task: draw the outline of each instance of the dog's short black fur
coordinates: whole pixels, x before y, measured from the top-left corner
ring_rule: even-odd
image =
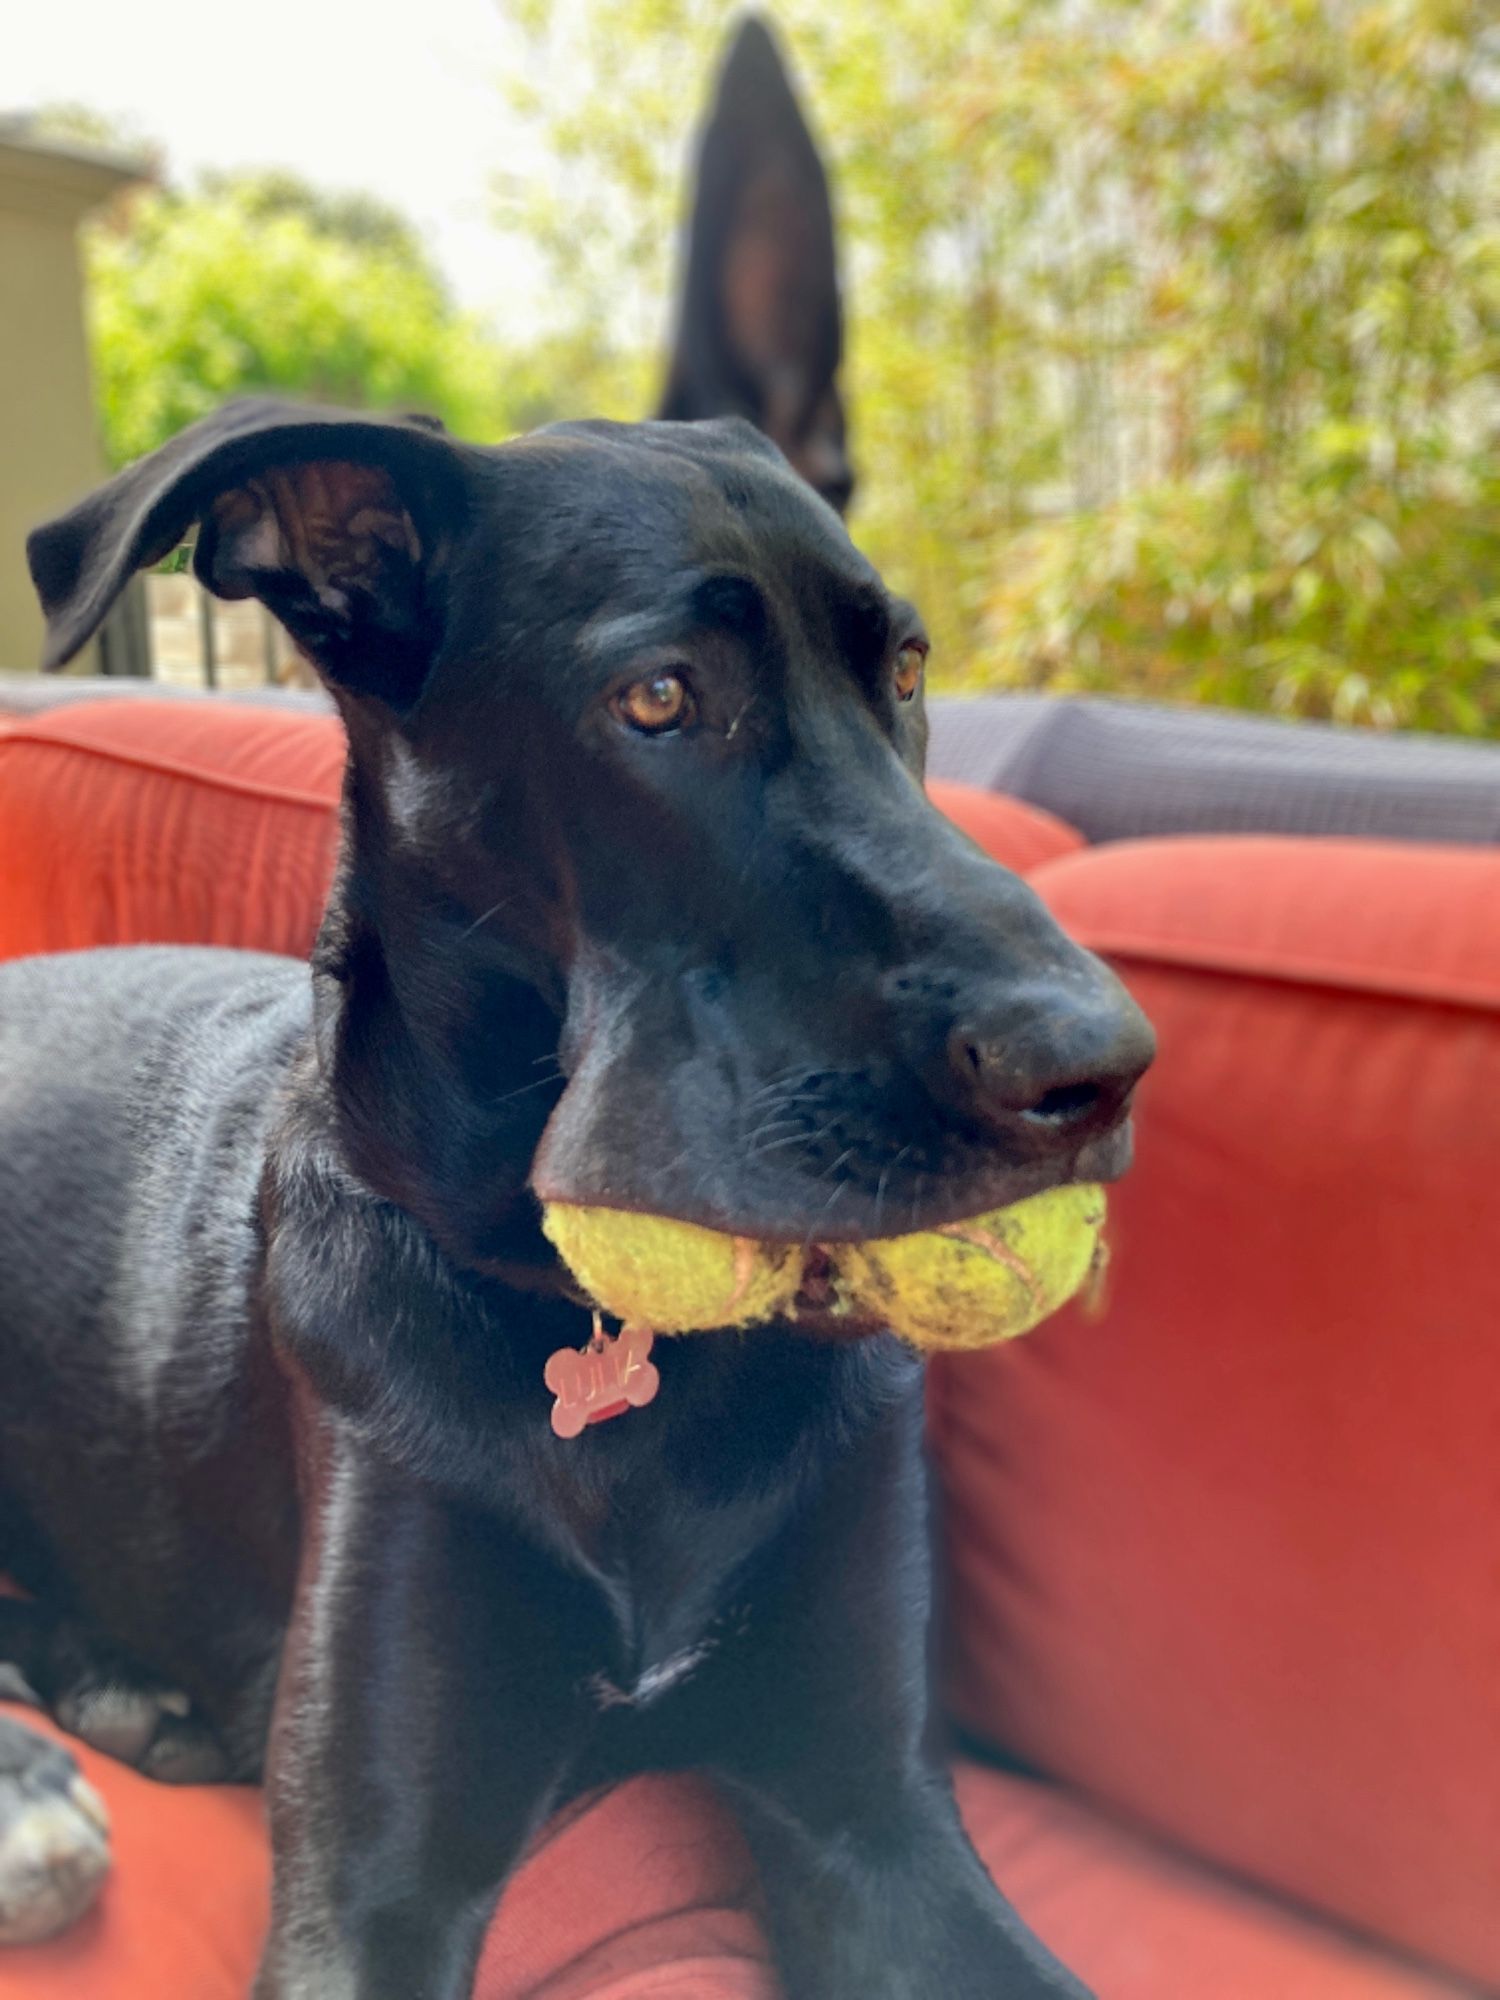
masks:
[[[89,953],[0,967],[0,1558],[35,1599],[0,1605],[0,1653],[77,1732],[163,1778],[267,1775],[277,1868],[261,2000],[444,2000],[467,1993],[484,1920],[529,1833],[558,1801],[642,1766],[706,1768],[736,1801],[761,1868],[778,1959],[792,2000],[1029,2000],[1082,1990],[1019,1925],[964,1841],[933,1739],[926,1660],[931,1592],[917,1362],[889,1337],[831,1338],[811,1282],[801,1323],[660,1343],[657,1402],[563,1443],[549,1429],[544,1359],[588,1339],[589,1319],[539,1233],[538,1196],[610,1203],[809,1244],[931,1225],[1125,1164],[1128,1096],[1150,1053],[1149,1031],[1114,979],[923,801],[921,698],[899,698],[921,632],[810,490],[749,424],[565,425],[495,450],[471,449],[419,425],[250,403],[208,419],[32,540],[54,660],[85,642],[130,574],[197,524],[197,570],[222,595],[256,594],[284,620],[329,682],[351,736],[343,858],[312,968],[248,953],[159,949]],[[626,690],[669,676],[690,690],[678,727],[646,735]]]
[[[569,425],[490,451],[399,423],[249,403],[207,420],[32,542],[58,658],[84,641],[129,575],[198,521],[197,568],[215,590],[261,595],[328,676],[351,735],[344,856],[313,968],[244,953],[154,949],[79,954],[0,967],[0,1466],[7,1567],[140,1671],[189,1695],[136,1749],[162,1775],[255,1774],[280,1674],[269,1768],[278,1874],[264,1997],[459,1995],[495,1890],[538,1818],[563,1795],[643,1764],[709,1767],[738,1797],[763,1868],[789,1991],[820,2000],[1076,1991],[1017,1927],[965,1845],[930,1746],[925,1663],[929,1592],[917,1364],[888,1337],[839,1342],[791,1325],[661,1344],[658,1402],[564,1444],[549,1431],[544,1358],[589,1334],[538,1229],[537,1194],[659,1211],[749,1234],[814,1241],[932,1225],[1122,1164],[1125,1101],[1148,1056],[1148,1031],[1109,973],[1062,937],[1028,889],[974,850],[921,797],[921,703],[900,701],[892,673],[916,623],[851,546],[837,519],[748,425]],[[695,709],[677,730],[639,734],[617,696],[669,669],[690,685]],[[67,1696],[43,1631],[23,1665],[54,1705]]]
[[[842,351],[842,315],[832,207],[822,161],[769,31],[752,16],[734,34],[698,150],[693,205],[674,350],[658,414],[666,420],[697,420],[730,414],[743,416],[771,437],[809,484],[842,511],[855,484],[846,446],[844,411],[837,380]]]

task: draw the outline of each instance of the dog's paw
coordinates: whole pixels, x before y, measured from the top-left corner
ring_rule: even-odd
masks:
[[[229,1771],[223,1750],[184,1694],[146,1676],[101,1665],[83,1673],[54,1697],[50,1711],[60,1726],[90,1746],[158,1780],[170,1783],[204,1784],[223,1780]]]
[[[9,1718],[0,1718],[0,1945],[38,1943],[67,1928],[92,1905],[110,1866],[108,1819],[102,1800],[81,1774],[70,1752]]]
[[[156,1779],[174,1783],[210,1783],[231,1775],[225,1749],[187,1694],[134,1661],[79,1620],[50,1611],[44,1604],[0,1602],[0,1641],[6,1642],[12,1658],[0,1661],[0,1694],[41,1707],[59,1726],[91,1747]]]

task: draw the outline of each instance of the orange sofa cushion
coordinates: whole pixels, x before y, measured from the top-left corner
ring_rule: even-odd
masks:
[[[1032,1925],[1108,2000],[1461,2000],[1466,1989],[1228,1885],[1035,1782],[968,1764],[959,1768],[960,1799],[974,1842]],[[757,1915],[754,1870],[730,1814],[702,1782],[648,1776],[580,1805],[549,1826],[507,1890],[475,1984],[475,2000],[780,2000]],[[0,1954],[0,2000],[245,2000],[268,1910],[268,1864],[259,1794],[247,1790],[161,1788],[75,1745],[113,1813],[116,1868],[95,1910],[63,1940]]]
[[[950,781],[933,779],[926,784],[929,799],[993,859],[1023,876],[1046,862],[1083,850],[1083,837],[1055,815],[1025,802]]]
[[[235,945],[306,955],[332,872],[337,838],[336,806],[345,756],[343,729],[336,718],[215,704],[142,701],[79,704],[21,722],[0,734],[0,957],[117,943],[168,942]]]
[[[1476,1979],[1500,1987],[1500,1256],[1500,852],[1328,841],[1200,839],[1098,848],[1040,869],[1033,882],[1073,933],[1110,954],[1158,1028],[1161,1056],[1142,1092],[1137,1166],[1112,1196],[1115,1260],[1103,1319],[1071,1310],[1026,1342],[933,1371],[934,1427],[948,1495],[953,1702],[971,1728],[1206,1854]]]
[[[142,700],[77,704],[0,728],[0,957],[115,943],[177,942],[233,945],[307,955],[333,870],[345,741],[338,718],[218,703]],[[963,786],[935,784],[933,799],[989,852],[1021,872],[1079,847],[1079,837],[1048,813]]]
[[[269,1858],[260,1792],[232,1787],[168,1788],[157,1784],[67,1738],[29,1711],[0,1704],[0,1712],[19,1716],[68,1744],[105,1799],[111,1816],[114,1868],[94,1908],[62,1937],[44,1945],[0,1949],[0,2000],[245,2000],[265,1931],[269,1889]]]
[[[1141,1166],[1116,1197],[1116,1302],[1103,1327],[1066,1322],[1004,1354],[945,1365],[935,1380],[935,1418],[952,1488],[958,1580],[954,1687],[966,1717],[1190,1843],[1493,1983],[1500,1981],[1499,1793],[1500,1611],[1492,1552],[1500,1543],[1500,1369],[1480,1336],[1500,1321],[1486,1233],[1496,1120],[1467,1119],[1468,1106],[1496,1099],[1498,857],[1324,843],[1196,841],[1085,853],[1061,823],[1011,802],[934,786],[943,805],[999,858],[1031,868],[1079,935],[1114,952],[1163,1029],[1164,1061],[1146,1093]],[[0,733],[0,954],[126,941],[208,941],[305,952],[331,868],[343,741],[335,720],[201,704],[140,702],[59,711]],[[43,1953],[0,1955],[0,2000],[42,1998],[55,1965],[98,2000],[243,1992],[213,1982],[263,1920],[264,1860],[251,1796],[163,1792],[110,1770],[123,1866],[92,1929]],[[1181,1902],[1155,1897],[1157,1860],[1130,1843],[1068,1885],[1103,1834],[1085,1818],[1026,1892],[1007,1848],[1004,1875],[1046,1934],[1119,2000],[1445,1992],[1292,1927],[1311,1957],[1252,1988],[1228,1983],[1283,1920],[1244,1899],[1227,1930],[1201,1877],[1172,1873]],[[679,1821],[677,1790],[629,1794],[656,1803],[525,1915],[523,1875],[506,1908],[544,1956],[594,1951],[591,1909],[621,1911],[600,1965],[640,1948],[619,1992],[754,1993],[743,1905],[712,1870],[740,1867],[717,1822]],[[639,1845],[711,1870],[641,1918],[591,1886]],[[1163,1964],[1201,1915],[1203,1949],[1179,1987]],[[1093,1937],[1109,1883],[1129,1918]],[[594,1992],[564,1965],[536,1993]],[[650,1955],[671,1934],[672,1988]]]

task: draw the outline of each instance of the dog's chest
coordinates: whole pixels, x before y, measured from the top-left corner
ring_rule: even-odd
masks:
[[[584,1685],[599,1710],[644,1709],[681,1688],[733,1643],[739,1620],[739,1580],[784,1513],[784,1501],[772,1505],[763,1495],[727,1507],[710,1505],[670,1483],[655,1480],[584,1495],[574,1491],[565,1519],[556,1519],[571,1570],[582,1579],[594,1613],[588,1617]]]
[[[587,1692],[598,1709],[603,1712],[619,1709],[645,1709],[685,1683],[713,1652],[712,1641],[706,1639],[699,1644],[683,1648],[644,1667],[623,1687],[603,1669],[589,1676],[586,1683]]]
[[[727,1593],[746,1552],[720,1523],[712,1523],[679,1503],[652,1520],[617,1516],[595,1540],[590,1572],[605,1609],[606,1654],[589,1680],[590,1691],[601,1708],[650,1705],[686,1682],[722,1644]]]

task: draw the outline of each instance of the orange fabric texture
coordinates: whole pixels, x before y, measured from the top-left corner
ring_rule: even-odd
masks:
[[[966,1825],[988,1867],[1035,1931],[1105,2000],[1461,2000],[1480,2000],[1475,1989],[1240,1887],[1160,1847],[1054,1788],[975,1765],[962,1765],[957,1778]]]
[[[1142,1090],[1137,1166],[1112,1196],[1114,1262],[1103,1320],[1070,1310],[1026,1342],[978,1357],[947,1357],[933,1370],[933,1422],[947,1489],[955,1704],[969,1726],[1204,1853],[1491,1986],[1500,1986],[1500,1269],[1494,1248],[1500,1121],[1500,854],[1331,842],[1241,840],[1138,843],[1067,858],[1039,872],[1035,886],[1082,941],[1107,947],[1158,1029],[1162,1054]]]
[[[242,1787],[172,1788],[160,1786],[64,1737],[110,1808],[115,1866],[94,1909],[64,1936],[46,1945],[0,1949],[0,2000],[245,2000],[267,1920],[269,1867],[260,1794]],[[3,1707],[56,1737],[62,1734],[36,1719],[32,1711]]]
[[[22,722],[0,735],[0,957],[115,943],[168,942],[233,945],[306,955],[333,866],[337,835],[336,804],[344,761],[344,737],[337,719],[253,708],[145,701],[83,703]]]
[[[1084,848],[1082,836],[1053,814],[1027,803],[957,783],[933,780],[926,785],[929,799],[990,856],[1023,875],[1040,865]]]
[[[1489,1008],[1500,1006],[1500,910],[1495,849],[1346,840],[1219,836],[1115,844],[1087,851],[1047,873],[1047,895],[1060,917],[1085,927],[1092,948],[1131,960],[1244,974]]]
[[[975,1844],[1032,1925],[1108,2000],[1459,2000],[1468,1990],[1235,1888],[1034,1782],[970,1765],[959,1768],[959,1797]],[[553,1822],[507,1890],[475,1984],[475,2000],[779,2000],[755,1910],[754,1872],[733,1820],[707,1787],[693,1780],[645,1777],[593,1800]],[[95,1910],[64,1938],[46,1946],[0,1952],[0,2000],[244,2000],[259,1952],[268,1900],[267,1856],[259,1795],[239,1788],[160,1788],[76,1745],[80,1760],[108,1800],[114,1826],[115,1870]]]
[[[657,1994],[683,2000],[775,2000],[778,1993],[756,1916],[754,1868],[731,1816],[706,1783],[649,1775],[594,1799],[553,1822],[504,1894],[475,1982],[475,2000],[654,2000]]]

